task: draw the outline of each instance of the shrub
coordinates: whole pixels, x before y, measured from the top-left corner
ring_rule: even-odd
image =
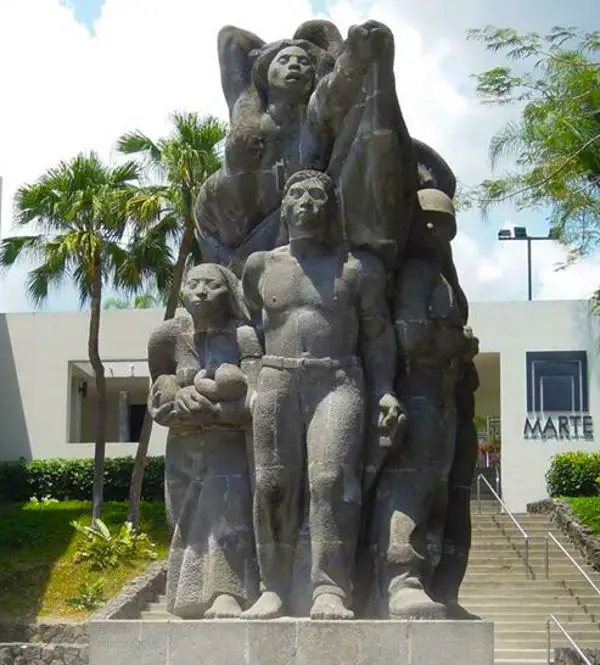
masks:
[[[91,582],[81,582],[77,588],[77,595],[66,600],[67,606],[77,610],[93,610],[98,608],[105,601],[104,592],[104,578],[100,578]]]
[[[39,501],[43,498],[53,498],[61,501],[72,500],[91,500],[92,491],[94,464],[92,459],[56,459],[10,462],[0,462],[0,502],[24,502],[36,497]],[[124,501],[128,500],[130,479],[134,464],[134,457],[106,458],[105,463],[105,482],[104,495],[106,501]],[[164,456],[148,458],[146,466],[142,491],[142,499],[149,501],[162,501],[164,497]]]
[[[597,480],[600,475],[600,453],[577,451],[559,454],[552,459],[550,467],[546,474],[547,488],[551,497],[562,496],[569,497],[588,496],[594,496],[598,494]]]
[[[139,531],[134,531],[130,522],[124,523],[116,533],[112,534],[102,520],[97,519],[95,527],[83,525],[76,521],[70,523],[82,537],[80,544],[74,556],[75,564],[86,560],[90,565],[91,570],[105,570],[116,567],[121,564],[133,565],[140,560],[153,560],[157,558],[155,545],[151,542],[147,534]]]

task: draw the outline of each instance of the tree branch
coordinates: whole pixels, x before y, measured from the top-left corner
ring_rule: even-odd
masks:
[[[485,199],[480,199],[478,203],[500,203],[517,197],[531,190],[537,189],[552,180],[559,174],[581,154],[591,146],[600,140],[600,133],[590,139],[574,153],[570,156],[558,167],[548,175],[539,181],[514,192],[506,194],[497,198]]]

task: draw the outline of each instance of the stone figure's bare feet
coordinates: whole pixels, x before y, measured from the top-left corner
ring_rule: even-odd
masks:
[[[398,588],[391,596],[389,602],[390,618],[399,619],[443,620],[447,618],[447,615],[445,606],[432,600],[422,589],[411,587]]]
[[[354,618],[354,613],[345,607],[343,601],[338,595],[326,593],[322,593],[316,598],[310,611],[310,618],[314,620],[349,620]]]
[[[282,616],[284,603],[282,599],[276,592],[265,591],[251,608],[242,613],[241,618],[248,619],[260,620],[276,618]]]
[[[204,619],[238,618],[241,614],[241,607],[237,599],[233,596],[226,594],[221,594],[215,598],[210,608],[204,613]]]

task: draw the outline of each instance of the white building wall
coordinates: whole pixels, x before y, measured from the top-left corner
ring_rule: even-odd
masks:
[[[480,340],[480,353],[500,352],[500,362],[502,459],[502,483],[503,497],[511,511],[525,512],[527,503],[547,497],[545,474],[554,455],[571,450],[600,450],[600,375],[596,339],[600,332],[597,324],[589,315],[587,301],[534,301],[503,303],[474,303],[471,307],[470,325]],[[572,351],[587,351],[589,385],[589,411],[594,421],[594,440],[526,440],[522,434],[527,413],[526,351]]]
[[[551,456],[566,450],[596,450],[600,448],[600,429],[592,441],[540,441],[523,439],[523,428],[527,412],[525,355],[527,351],[556,351],[586,350],[588,354],[589,394],[590,411],[596,428],[600,428],[600,376],[595,341],[600,331],[588,315],[588,304],[581,301],[536,301],[516,303],[474,303],[471,307],[470,323],[480,340],[481,353],[499,353],[502,433],[502,479],[503,495],[511,510],[524,511],[527,503],[546,497],[545,476]],[[69,362],[87,360],[88,315],[84,313],[33,313],[0,315],[0,460],[92,456],[93,444],[69,443]],[[162,310],[106,310],[102,314],[101,354],[107,366],[112,362],[138,362],[137,367],[145,367],[146,348],[149,335],[162,318]],[[167,429],[154,425],[150,446],[150,455],[163,454]],[[137,444],[112,443],[107,444],[107,456],[134,455]]]
[[[14,460],[20,458],[85,457],[93,455],[93,443],[68,443],[70,401],[69,388],[69,362],[89,360],[87,346],[89,318],[86,312],[69,313],[0,314],[0,460]],[[107,310],[102,312],[100,339],[100,353],[108,369],[111,361],[144,361],[142,365],[146,369],[147,341],[152,330],[162,319],[163,310]],[[164,427],[154,426],[148,454],[155,455],[164,453],[166,431]],[[136,444],[108,442],[107,456],[135,455]]]

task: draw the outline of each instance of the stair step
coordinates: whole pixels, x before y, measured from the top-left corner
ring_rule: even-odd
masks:
[[[166,612],[142,611],[141,614],[141,620],[160,621],[179,621],[178,617],[177,617]]]
[[[516,661],[521,663],[523,658],[528,662],[534,661],[544,663],[546,663],[546,649],[525,649],[503,648],[494,649],[495,663],[509,661],[514,662]]]
[[[530,631],[543,631],[545,635],[546,625],[546,619],[542,623],[534,621],[525,623],[521,622],[506,622],[496,623],[494,627],[494,633],[497,635],[516,631],[527,633]],[[564,628],[570,633],[584,632],[592,630],[597,631],[597,634],[600,635],[600,626],[594,621],[589,620],[585,621],[568,622]]]
[[[546,630],[503,630],[500,626],[496,626],[494,632],[496,643],[506,640],[518,640],[520,639],[524,641],[538,639],[545,642],[547,635]],[[579,643],[580,642],[586,644],[590,641],[600,641],[600,629],[591,622],[590,622],[587,629],[583,630],[579,629],[575,631],[571,623],[566,629],[574,640]],[[556,632],[557,641],[561,634]],[[554,641],[554,633],[551,641]]]

